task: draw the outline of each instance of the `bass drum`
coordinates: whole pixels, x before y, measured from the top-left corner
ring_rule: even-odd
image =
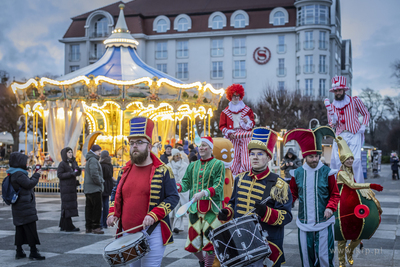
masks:
[[[238,218],[232,220],[211,231],[210,232],[209,237],[213,244],[216,255],[221,264],[222,267],[236,267],[245,266],[267,257],[272,253],[266,238],[261,233],[262,229],[255,215],[245,216]]]
[[[340,200],[337,211],[335,213],[336,220],[335,223],[335,240],[340,241],[347,240],[370,239],[378,228],[381,220],[380,213],[376,204],[373,200],[369,200],[362,196],[359,190],[352,189],[346,185],[340,184],[342,185],[338,185],[340,194]],[[369,215],[364,218],[360,218],[355,215],[355,213],[360,205],[366,205],[369,209]]]

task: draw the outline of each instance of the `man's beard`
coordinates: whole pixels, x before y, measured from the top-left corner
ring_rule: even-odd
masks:
[[[147,146],[145,150],[146,151],[140,152],[139,150],[135,150],[131,152],[130,157],[132,163],[137,164],[142,164],[147,158],[149,153],[148,148]],[[138,153],[137,155],[132,154],[135,152],[139,152]]]
[[[345,96],[345,93],[343,93],[343,94],[339,96],[340,95],[335,95],[335,100],[338,101],[344,100]]]

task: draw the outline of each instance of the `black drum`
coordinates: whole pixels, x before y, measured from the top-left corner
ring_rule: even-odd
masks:
[[[213,244],[216,255],[221,264],[221,267],[239,267],[248,265],[269,256],[272,253],[270,248],[266,239],[266,235],[262,236],[262,228],[257,219],[256,215],[250,215],[248,216],[244,216],[230,221],[211,231],[210,232],[209,237]]]

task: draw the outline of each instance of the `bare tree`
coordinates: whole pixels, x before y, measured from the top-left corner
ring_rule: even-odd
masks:
[[[392,76],[396,77],[398,82],[398,85],[400,85],[400,60],[396,60],[392,65],[393,66],[391,66],[394,72],[393,72]]]
[[[383,103],[388,113],[394,116],[398,119],[400,119],[400,96],[394,97],[392,97],[386,96],[383,101]]]

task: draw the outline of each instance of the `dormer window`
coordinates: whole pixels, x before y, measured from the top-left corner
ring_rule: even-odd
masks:
[[[188,22],[185,18],[181,18],[180,20],[179,18],[178,25],[178,31],[187,31],[188,29]]]
[[[107,27],[108,29],[107,22],[107,18],[103,17],[101,17],[95,22],[94,27],[93,37],[106,37],[108,34],[108,32]]]
[[[174,21],[174,30],[178,31],[179,32],[187,31],[191,29],[192,23],[191,24],[191,19],[188,15],[184,14],[181,14],[177,16]]]
[[[218,11],[213,13],[209,16],[208,27],[214,30],[220,29],[224,29],[222,28],[226,27],[226,16],[221,12]]]
[[[249,17],[247,13],[243,10],[237,10],[231,15],[230,26],[236,28],[244,28],[249,25]]]
[[[160,15],[162,16],[158,16],[153,22],[153,31],[157,32],[158,33],[164,33],[170,30],[170,21],[166,16]]]
[[[234,19],[234,27],[237,28],[244,28],[245,26],[245,19],[244,15],[240,14],[238,14]]]
[[[279,11],[278,13],[277,11],[274,15],[274,21],[273,25],[275,26],[284,25],[284,16],[283,12]]]
[[[289,15],[286,9],[285,9],[281,7],[276,7],[278,8],[275,8],[271,11],[269,19],[269,23],[275,26],[282,26],[289,22]]]
[[[212,21],[212,29],[222,29],[223,27],[223,20],[221,16],[215,16]]]
[[[167,31],[167,22],[163,19],[162,19],[158,21],[157,26],[157,32],[162,33]]]

